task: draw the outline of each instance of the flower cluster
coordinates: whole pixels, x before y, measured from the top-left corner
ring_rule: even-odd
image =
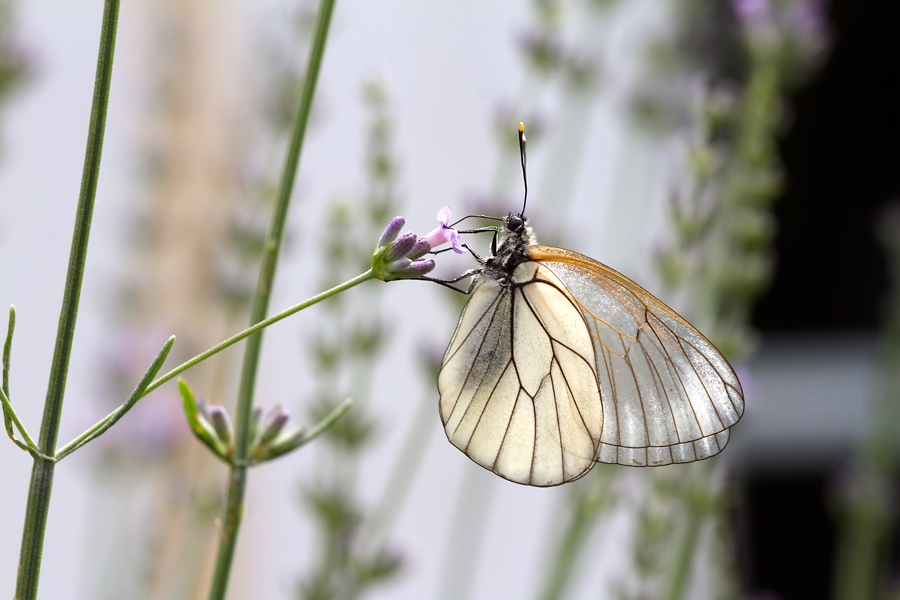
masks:
[[[378,278],[387,281],[406,278],[417,278],[425,275],[434,269],[435,261],[421,258],[436,247],[451,241],[454,252],[461,253],[465,252],[459,240],[459,232],[449,226],[451,215],[449,207],[445,207],[436,215],[440,225],[423,238],[411,232],[398,235],[406,220],[402,217],[395,217],[387,226],[381,236],[372,258],[372,268]]]
[[[282,431],[290,418],[290,412],[280,405],[276,405],[264,414],[260,406],[253,409],[250,427],[250,438],[249,461],[253,464],[270,460],[293,450],[307,441],[309,437],[306,427],[300,426],[286,432]],[[195,400],[193,391],[183,380],[179,380],[179,389],[183,398],[185,410],[190,426],[196,437],[206,445],[220,458],[230,464],[234,458],[234,434],[232,424],[224,407],[208,403],[204,400]]]

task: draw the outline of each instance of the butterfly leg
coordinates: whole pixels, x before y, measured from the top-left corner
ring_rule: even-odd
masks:
[[[461,230],[457,233],[463,234],[467,234],[487,232],[492,232],[493,236],[491,246],[492,254],[496,254],[497,246],[497,241],[499,233],[499,227],[493,226],[488,226],[471,230]],[[470,249],[469,250],[483,265],[483,261]]]
[[[461,244],[461,246],[467,250],[479,263],[483,265],[485,261],[482,257],[469,246],[466,244]],[[429,253],[434,255],[442,253],[453,250],[452,246],[447,248],[441,248],[443,249],[429,251]]]
[[[446,280],[424,276],[413,278],[410,279],[434,282],[453,290],[467,295],[470,294],[475,284],[474,278],[470,283],[468,289],[464,290],[460,289],[452,284],[460,281],[466,278],[471,277],[481,272],[481,269],[470,269],[459,276],[455,278]]]

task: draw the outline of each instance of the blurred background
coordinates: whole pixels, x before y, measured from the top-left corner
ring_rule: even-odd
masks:
[[[896,523],[897,428],[900,416],[900,110],[899,5],[888,0],[581,0],[429,3],[389,0],[337,3],[271,306],[277,311],[364,271],[384,224],[399,213],[411,231],[426,234],[445,204],[458,216],[518,211],[522,195],[515,127],[524,120],[529,142],[529,218],[541,242],[588,254],[633,278],[686,316],[730,358],[742,380],[748,408],[723,455],[700,464],[641,470],[599,465],[580,481],[550,490],[517,486],[481,469],[445,441],[437,411],[436,370],[461,309],[461,297],[422,282],[368,283],[267,330],[255,403],[289,408],[293,421],[311,424],[348,396],[356,404],[329,434],[294,454],[253,470],[229,598],[636,598],[899,598]],[[317,6],[313,1],[133,0],[122,5],[103,163],[61,434],[63,444],[122,402],[168,335],[177,335],[173,366],[243,328]],[[102,4],[1,1],[0,16],[0,303],[15,304],[18,317],[11,371],[12,401],[32,433],[38,430],[66,268],[89,116]],[[227,469],[190,436],[173,383],[147,397],[106,435],[58,467],[43,559],[41,598],[204,598],[208,587]],[[14,587],[31,460],[12,444],[2,443],[0,458],[0,590]],[[196,394],[231,408],[236,394],[238,346],[185,373]],[[473,266],[471,257],[445,253],[435,272],[449,278]]]

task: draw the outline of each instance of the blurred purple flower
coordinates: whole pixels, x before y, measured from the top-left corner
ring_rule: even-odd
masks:
[[[796,35],[807,43],[811,43],[814,47],[827,45],[831,40],[826,7],[820,0],[804,0],[792,5],[786,15],[786,26]]]
[[[758,410],[760,401],[759,387],[754,372],[743,364],[735,368],[735,373],[740,381],[743,392],[745,403],[745,408],[751,411]]]
[[[770,0],[731,0],[732,9],[738,18],[745,24],[749,26],[762,26],[771,23],[772,17],[772,13]]]

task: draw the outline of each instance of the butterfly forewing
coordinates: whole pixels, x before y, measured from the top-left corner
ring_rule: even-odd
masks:
[[[642,466],[689,462],[709,457],[722,450],[728,439],[728,429],[740,419],[743,411],[743,398],[740,385],[730,365],[704,336],[664,304],[624,276],[593,260],[573,252],[551,247],[531,246],[525,254],[556,275],[576,302],[592,337],[598,381],[602,397],[603,424],[597,461]]]
[[[556,485],[579,477],[590,469],[597,455],[602,423],[593,344],[580,308],[556,276],[531,260],[517,267],[509,286],[484,278],[478,282],[464,310],[444,359],[439,380],[441,417],[449,440],[477,463],[514,482],[540,486]]]

